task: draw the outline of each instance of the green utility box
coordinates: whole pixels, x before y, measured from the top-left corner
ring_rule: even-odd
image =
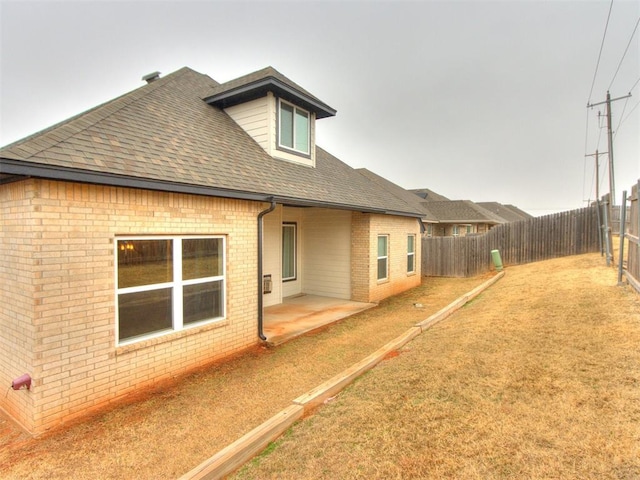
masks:
[[[503,267],[501,258],[499,250],[492,250],[491,253],[492,259],[495,267],[497,271],[502,271]]]

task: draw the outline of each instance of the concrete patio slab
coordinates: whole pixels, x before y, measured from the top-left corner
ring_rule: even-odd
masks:
[[[301,335],[373,307],[376,303],[366,303],[313,295],[302,295],[294,297],[286,298],[282,304],[266,307],[265,311],[263,332],[267,338],[267,343],[275,346]]]

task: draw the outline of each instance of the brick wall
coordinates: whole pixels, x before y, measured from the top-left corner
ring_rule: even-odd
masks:
[[[352,273],[351,282],[351,289],[352,301],[369,302],[370,277],[370,273],[372,265],[372,260],[369,254],[371,244],[371,240],[369,231],[370,217],[368,214],[357,212],[352,212],[351,239],[351,269]]]
[[[0,383],[6,390],[13,379],[25,373],[33,374],[32,370],[35,339],[35,328],[32,322],[35,292],[34,281],[43,274],[36,270],[34,259],[35,244],[40,235],[39,220],[32,218],[32,204],[36,191],[32,182],[20,182],[0,186],[0,288]],[[34,411],[34,398],[32,394],[24,390],[17,392],[9,390],[0,395],[0,406],[26,428],[31,425],[30,413]]]
[[[3,303],[0,324],[3,330],[3,350],[0,354],[0,381],[6,382],[23,373],[29,373],[34,379],[31,391],[9,392],[0,405],[32,432],[41,432],[119,398],[256,344],[257,213],[266,205],[253,202],[42,180],[25,180],[0,187],[3,228],[0,246],[4,261],[0,271],[0,299]],[[119,347],[115,337],[114,239],[119,235],[147,235],[221,234],[227,236],[227,318],[222,321]]]
[[[419,285],[421,281],[420,258],[420,226],[418,220],[395,216],[366,214],[354,212],[352,226],[352,292],[354,301],[376,302]],[[388,279],[381,281],[377,281],[377,241],[378,235],[389,235],[389,272]],[[407,274],[407,236],[411,234],[415,235],[415,273]]]

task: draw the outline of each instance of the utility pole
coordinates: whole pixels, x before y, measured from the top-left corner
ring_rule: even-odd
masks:
[[[598,150],[596,150],[595,155],[595,164],[596,184],[596,191],[595,189],[596,198],[598,199],[600,198],[599,191],[599,165]]]
[[[614,162],[613,148],[611,110],[611,99],[609,91],[607,91],[606,99],[607,107],[607,122],[608,142],[609,156],[608,154],[609,162],[609,182],[611,198],[611,205],[614,206],[616,201],[615,190]]]
[[[600,211],[600,204],[599,181],[600,183],[599,174],[599,152],[597,149],[594,154],[589,154],[585,156],[595,156],[595,179],[596,183],[595,198],[596,208],[599,228],[598,229],[599,234],[598,236],[599,244],[599,248],[602,256],[604,254],[603,243],[603,238],[605,226],[601,224]],[[607,152],[601,152],[604,153],[609,153]]]
[[[599,152],[597,149],[594,154],[589,154],[584,156],[588,157],[591,156],[595,157],[595,184],[596,182],[595,189],[595,196],[596,200],[600,200],[599,187],[600,180],[599,177]],[[600,152],[603,154],[607,154],[609,152]]]
[[[625,96],[612,99],[608,90],[606,96],[606,101],[593,104],[587,105],[587,109],[602,104],[606,104],[607,108],[607,123],[608,139],[609,161],[609,185],[611,206],[615,206],[615,190],[614,167],[613,142],[612,133],[611,102],[631,97],[631,93]]]

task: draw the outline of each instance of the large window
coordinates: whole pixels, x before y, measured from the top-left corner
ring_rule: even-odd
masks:
[[[282,281],[289,281],[296,280],[297,276],[296,270],[297,246],[296,223],[284,223],[282,227]]]
[[[378,245],[377,246],[377,280],[386,280],[388,277],[388,242],[389,238],[388,235],[379,235],[377,241]]]
[[[128,343],[140,338],[183,329],[193,325],[225,317],[225,244],[223,237],[165,237],[161,238],[119,238],[116,243],[117,269],[117,322],[119,343]]]
[[[407,273],[415,273],[415,235],[408,235],[407,240]]]
[[[308,155],[310,151],[310,114],[306,111],[280,100],[279,103],[279,146],[301,153]]]

